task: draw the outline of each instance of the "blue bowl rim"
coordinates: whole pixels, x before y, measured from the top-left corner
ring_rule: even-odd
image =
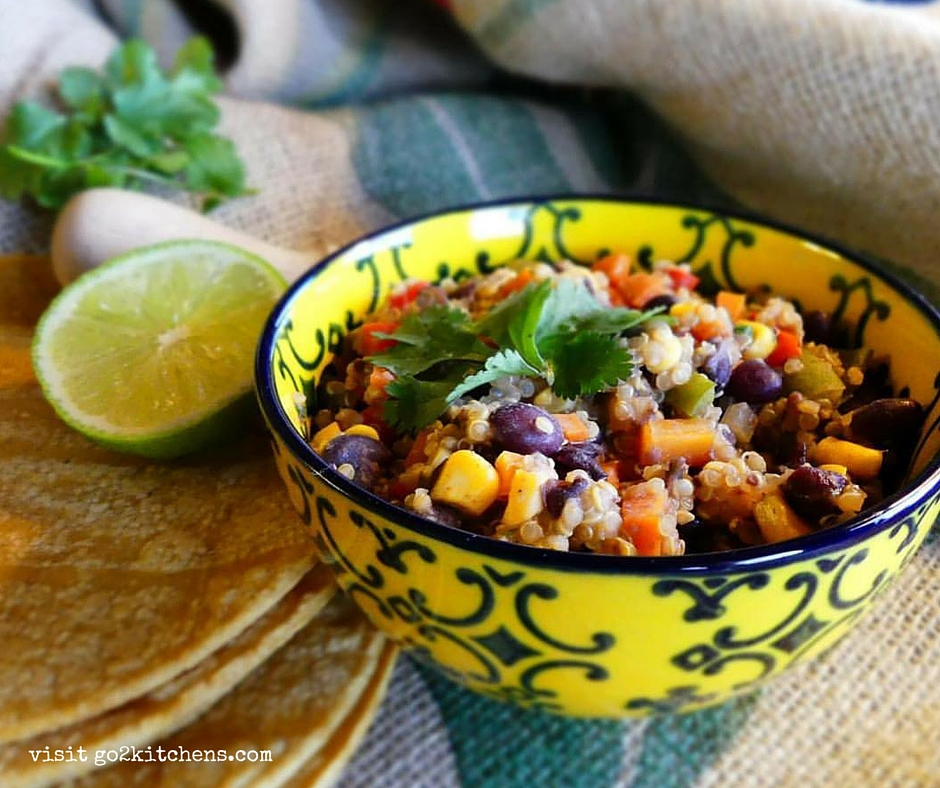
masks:
[[[878,504],[845,523],[784,542],[717,552],[663,557],[626,557],[557,551],[510,543],[440,524],[411,513],[352,483],[319,458],[294,428],[275,395],[272,364],[274,342],[296,296],[336,259],[361,243],[429,219],[491,208],[531,205],[556,201],[581,202],[606,202],[638,206],[647,205],[706,212],[776,230],[831,252],[865,269],[897,291],[931,322],[940,338],[940,310],[907,283],[871,259],[836,242],[751,211],[712,206],[702,203],[682,202],[656,196],[621,194],[561,193],[472,202],[412,216],[384,226],[355,239],[321,259],[289,287],[271,311],[258,342],[255,363],[255,389],[265,422],[295,457],[324,482],[351,501],[374,514],[432,540],[437,540],[490,558],[566,572],[630,575],[739,573],[813,559],[862,542],[895,525],[940,490],[940,452],[913,481]]]

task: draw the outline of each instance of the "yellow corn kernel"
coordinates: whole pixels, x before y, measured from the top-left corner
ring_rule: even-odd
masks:
[[[853,478],[864,479],[871,479],[877,477],[881,469],[882,461],[882,451],[830,436],[820,441],[810,452],[810,458],[816,465],[831,464],[843,465]]]
[[[837,473],[844,476],[848,474],[847,466],[833,463],[826,463],[818,466],[822,470]]]
[[[348,428],[345,432],[346,435],[356,435],[365,436],[376,440],[380,440],[378,432],[372,426],[364,424],[357,424]]]
[[[507,505],[502,518],[503,523],[511,525],[517,525],[535,517],[540,513],[543,507],[541,491],[542,480],[538,474],[527,470],[517,469],[513,475]]]
[[[334,421],[322,428],[315,434],[311,440],[311,446],[315,452],[322,453],[329,442],[339,435],[342,431],[338,423]]]
[[[497,500],[499,486],[499,477],[495,468],[483,457],[469,450],[463,449],[452,453],[442,466],[440,474],[429,493],[433,501],[451,505],[472,516],[479,516]]]
[[[765,359],[772,353],[777,344],[776,332],[773,328],[757,321],[739,321],[734,326],[739,327],[748,327],[751,332],[752,339],[749,345],[744,349],[742,354],[745,359]]]
[[[680,340],[674,335],[668,326],[661,329],[654,329],[651,335],[651,342],[640,350],[645,365],[650,372],[657,374],[672,369],[681,360],[682,352],[682,345]]]
[[[511,490],[512,478],[516,471],[522,467],[525,459],[524,455],[505,450],[496,457],[495,464],[495,468],[499,476],[500,482],[499,495],[506,498]]]
[[[692,302],[679,302],[670,306],[669,313],[670,315],[676,317],[680,317],[689,313],[697,306]]]
[[[754,516],[761,533],[768,543],[774,543],[811,533],[811,529],[789,506],[778,490],[765,495],[754,507]]]

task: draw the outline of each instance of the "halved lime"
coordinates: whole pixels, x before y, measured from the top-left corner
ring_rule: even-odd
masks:
[[[286,286],[285,278],[265,261],[238,248],[214,242],[192,240],[163,243],[130,251],[81,276],[60,292],[39,321],[32,348],[34,368],[46,397],[64,421],[89,437],[112,448],[156,458],[176,457],[199,448],[224,434],[251,401],[253,356],[265,319]]]

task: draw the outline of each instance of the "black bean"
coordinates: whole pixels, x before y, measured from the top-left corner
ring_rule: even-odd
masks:
[[[727,385],[727,392],[737,400],[752,403],[763,403],[772,401],[781,395],[783,388],[783,383],[781,375],[762,360],[756,359],[742,361],[732,372]]]
[[[824,516],[838,511],[834,501],[835,497],[842,493],[847,483],[846,477],[839,473],[805,464],[794,470],[782,487],[786,500],[797,514],[813,523],[817,523]]]
[[[539,452],[547,456],[553,456],[561,447],[564,440],[563,430],[557,420],[546,411],[534,405],[519,402],[502,405],[491,416],[497,442],[507,450],[523,454]]]
[[[685,554],[697,554],[711,552],[721,549],[716,545],[716,537],[719,533],[719,529],[703,522],[696,518],[691,521],[678,527],[678,534],[685,544]]]
[[[445,504],[434,502],[430,510],[422,516],[439,524],[460,528],[462,527],[462,520],[460,515],[456,509]]]
[[[716,345],[715,352],[707,358],[702,366],[700,371],[716,384],[717,389],[724,389],[728,383],[732,373],[732,366],[730,350],[727,342],[721,342]]]
[[[811,341],[820,344],[831,345],[834,333],[832,319],[829,313],[817,310],[806,313],[803,317],[804,337],[805,341]]]
[[[603,450],[603,446],[597,443],[580,442],[565,444],[553,457],[557,472],[562,476],[573,470],[584,470],[596,481],[606,476],[597,459]]]
[[[654,297],[650,299],[643,304],[643,309],[646,310],[653,309],[659,307],[665,307],[666,313],[678,300],[671,294],[666,293]]]
[[[588,486],[590,482],[581,475],[569,482],[565,481],[557,481],[547,485],[545,496],[545,507],[554,518],[560,517],[565,504],[571,498],[578,497]]]
[[[922,406],[915,400],[907,398],[886,398],[875,400],[852,411],[848,435],[849,439],[879,449],[903,449],[916,443],[924,415]]]
[[[322,452],[322,458],[328,463],[338,468],[345,464],[352,466],[355,472],[354,481],[367,488],[372,488],[380,475],[382,465],[390,460],[391,454],[386,446],[379,441],[365,435],[354,435],[340,434],[329,442]]]

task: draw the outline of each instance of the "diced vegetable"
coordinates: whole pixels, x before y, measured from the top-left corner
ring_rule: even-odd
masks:
[[[375,336],[377,334],[392,334],[398,327],[398,323],[391,321],[376,321],[367,323],[360,327],[356,344],[356,351],[365,356],[375,355],[383,352],[396,345],[396,340]]]
[[[802,353],[802,346],[799,338],[795,332],[781,329],[777,333],[777,343],[775,349],[766,357],[766,362],[772,366],[782,366],[787,360],[800,357]]]
[[[774,351],[777,341],[776,333],[773,328],[757,321],[738,321],[735,328],[744,327],[750,330],[752,338],[750,344],[745,347],[742,353],[745,359],[751,360],[756,359],[766,359]]]
[[[431,284],[423,281],[413,281],[405,284],[391,293],[388,300],[389,305],[398,309],[403,309],[415,301],[419,294]]]
[[[605,475],[606,481],[618,488],[621,478],[621,460],[611,460],[599,463],[599,464]]]
[[[510,451],[502,451],[497,457],[495,461],[495,468],[499,477],[499,497],[508,497],[511,489],[513,476],[517,470],[524,466],[524,455]]]
[[[691,327],[691,332],[695,339],[701,342],[710,340],[727,335],[727,326],[722,320],[716,319],[717,320],[705,321],[700,320]]]
[[[813,462],[818,465],[840,465],[845,467],[852,478],[861,479],[873,479],[878,476],[881,469],[883,455],[882,451],[830,436],[820,441],[811,451],[810,455]]]
[[[715,392],[715,383],[702,373],[693,373],[689,381],[671,389],[666,393],[666,402],[672,406],[679,415],[687,417],[701,417],[713,403]]]
[[[625,254],[609,254],[596,261],[592,266],[593,270],[600,271],[606,274],[612,287],[616,288],[631,275],[631,259]]]
[[[425,429],[418,433],[405,459],[404,464],[406,468],[424,461],[426,457],[424,452],[426,447],[429,435],[429,430]]]
[[[542,511],[543,505],[541,490],[542,479],[538,474],[518,468],[513,475],[507,505],[502,517],[502,522],[508,525],[519,525],[535,517]]]
[[[387,369],[376,365],[371,371],[369,379],[369,386],[379,389],[384,389],[391,381],[395,379],[395,375]]]
[[[377,431],[382,441],[388,443],[394,442],[395,436],[395,431],[388,423],[383,416],[382,408],[380,404],[373,404],[365,408],[361,413],[363,423],[372,427]]]
[[[326,446],[332,439],[341,434],[342,430],[338,423],[334,421],[329,424],[318,431],[311,439],[311,446],[316,453],[320,454]]]
[[[826,359],[814,353],[806,352],[801,357],[802,368],[784,375],[784,387],[787,392],[798,391],[811,400],[827,399],[834,403],[839,401],[845,389],[845,385],[831,363]]]
[[[627,306],[634,308],[641,308],[650,300],[666,292],[666,285],[661,276],[644,272],[637,272],[618,282],[617,287]]]
[[[775,490],[762,498],[755,506],[754,515],[758,526],[763,536],[769,544],[809,534],[812,529],[788,505],[780,492]]]
[[[723,290],[717,293],[715,299],[715,306],[722,307],[726,310],[733,321],[737,321],[745,314],[746,302],[746,297],[743,293],[739,293]]]
[[[561,425],[564,436],[568,442],[575,443],[586,441],[590,438],[590,432],[587,425],[579,415],[572,413],[567,414],[553,414],[557,422]]]
[[[377,441],[380,440],[379,434],[375,428],[367,424],[356,424],[345,430],[344,434],[349,435],[356,435],[365,436]]]
[[[667,494],[661,479],[657,479],[631,485],[621,488],[621,508],[622,522],[619,533],[634,544],[639,556],[657,556],[662,554],[662,544],[663,540],[662,523],[667,507]]]
[[[690,466],[694,467],[703,465],[711,459],[716,435],[713,422],[705,419],[691,418],[693,419],[665,419],[649,421],[642,425],[640,432],[639,451],[639,462],[645,465],[668,462],[677,459],[685,459]]]
[[[515,277],[504,284],[500,289],[500,296],[505,297],[515,292],[522,290],[533,281],[534,275],[532,269],[526,268],[519,272]]]
[[[444,462],[439,475],[430,492],[432,500],[450,505],[472,516],[479,516],[497,500],[499,485],[499,477],[495,468],[483,457],[469,450],[457,450]]]
[[[685,288],[689,290],[693,290],[698,286],[700,279],[698,276],[683,268],[675,267],[667,270],[666,272],[672,281],[675,288]]]

